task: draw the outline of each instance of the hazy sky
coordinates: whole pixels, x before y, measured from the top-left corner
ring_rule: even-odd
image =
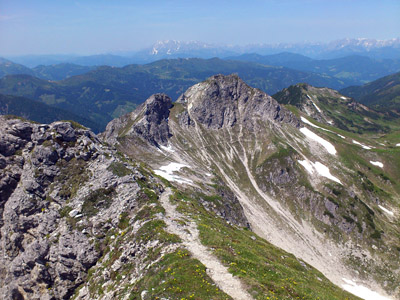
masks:
[[[229,0],[203,0],[199,1],[183,0],[77,0],[0,0],[0,55],[43,54],[56,54],[65,53],[88,54],[122,51],[137,50],[149,46],[158,40],[172,39],[189,41],[194,40],[212,43],[243,45],[251,43],[264,43],[318,41],[326,42],[347,37],[352,38],[361,37],[383,39],[400,37],[400,0],[249,0],[243,1]]]

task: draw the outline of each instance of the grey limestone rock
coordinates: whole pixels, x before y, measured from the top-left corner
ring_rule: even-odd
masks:
[[[168,123],[169,110],[172,106],[172,102],[170,98],[163,94],[157,94],[150,96],[143,105],[142,110],[142,118],[138,122],[133,125],[133,129],[135,133],[139,135],[149,142],[157,146],[160,144],[166,144],[170,135]]]
[[[81,299],[94,299],[88,288],[87,278],[89,269],[98,264],[106,248],[107,243],[112,243],[116,235],[120,234],[119,226],[122,216],[132,215],[138,209],[141,189],[137,179],[142,184],[151,180],[135,167],[133,163],[128,164],[117,155],[115,150],[102,144],[98,137],[88,130],[75,128],[69,122],[58,122],[46,125],[29,123],[0,116],[0,198],[0,298],[5,300],[18,299],[70,299],[80,285],[84,285]],[[149,100],[149,109],[144,111],[143,130],[152,135],[154,129],[152,125],[166,122],[171,101],[166,96],[160,95]],[[146,265],[143,263],[151,246],[134,244],[125,245],[122,258],[115,261],[115,265],[123,266],[126,262],[137,263],[137,271],[134,276],[141,276]],[[111,164],[118,166],[124,166],[125,176],[114,174]],[[154,182],[151,190],[158,194],[163,190]],[[146,201],[141,200],[140,205],[145,205]]]
[[[56,138],[60,139],[62,141],[68,142],[72,142],[76,141],[76,133],[74,129],[70,123],[64,122],[56,122],[55,124],[54,122],[53,128],[56,132],[57,133]]]
[[[106,130],[103,134],[103,136],[107,142],[113,144],[117,142],[117,137],[124,135],[134,135],[142,138],[154,146],[165,145],[170,137],[171,136],[168,123],[169,114],[172,106],[172,102],[171,98],[164,94],[155,94],[151,96],[133,112],[112,121],[107,125]]]
[[[178,103],[187,104],[188,111],[191,118],[211,129],[219,129],[225,127],[231,127],[238,123],[242,124],[249,129],[254,129],[257,120],[288,123],[298,127],[300,122],[291,112],[284,108],[271,97],[259,90],[250,87],[236,75],[215,75],[205,81],[190,88],[177,100]],[[187,123],[186,118],[182,118]]]

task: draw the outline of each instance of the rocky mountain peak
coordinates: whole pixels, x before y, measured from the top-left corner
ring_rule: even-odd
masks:
[[[139,135],[152,144],[157,146],[161,144],[166,144],[170,135],[168,124],[169,110],[172,106],[172,102],[171,98],[164,94],[154,94],[148,98],[145,102],[136,112],[138,115],[135,119],[139,120],[133,125],[132,129],[135,133]]]
[[[248,127],[254,127],[254,123],[258,120],[283,122],[298,126],[299,122],[295,116],[289,111],[282,107],[271,97],[265,93],[257,89],[250,87],[235,74],[227,75],[223,75],[219,74],[211,77],[205,81],[195,85],[188,89],[177,101],[177,103],[187,104],[188,115],[196,121],[212,129],[219,129],[225,127],[232,127],[239,121]]]
[[[103,135],[108,142],[115,143],[118,136],[133,135],[137,135],[156,146],[166,144],[170,135],[168,124],[169,111],[172,106],[172,102],[171,98],[164,94],[154,94],[148,98],[145,102],[132,112],[119,118],[115,119],[108,124]]]
[[[172,106],[172,102],[171,98],[164,94],[155,94],[151,96],[145,101],[144,106],[144,108],[143,106],[145,116],[147,121],[150,122],[159,124],[160,123],[164,120],[168,118],[169,114],[169,110]]]

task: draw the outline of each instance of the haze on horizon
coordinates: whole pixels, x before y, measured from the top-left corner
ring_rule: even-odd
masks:
[[[383,0],[379,1],[365,0],[339,0],[335,1],[317,0],[257,0],[244,2],[236,0],[206,0],[200,1],[166,0],[134,1],[124,0],[84,0],[68,1],[40,0],[36,1],[24,0],[0,1],[0,55],[53,54],[94,54],[124,51],[135,51],[148,47],[158,40],[200,41],[214,44],[231,45],[312,42],[327,42],[344,38],[365,38],[388,39],[400,37],[400,0]]]

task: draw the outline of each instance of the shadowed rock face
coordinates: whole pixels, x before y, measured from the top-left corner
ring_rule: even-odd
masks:
[[[164,94],[156,94],[148,98],[143,105],[139,108],[143,115],[141,119],[135,125],[134,123],[133,129],[135,133],[143,137],[144,139],[157,146],[160,144],[166,144],[170,135],[168,124],[169,110],[172,106],[171,98]]]
[[[119,118],[115,119],[108,124],[105,131],[102,135],[108,143],[113,144],[117,143],[117,138],[123,136],[136,136],[142,138],[154,146],[165,145],[170,137],[171,135],[169,130],[168,121],[171,106],[173,106],[171,98],[164,94],[155,94],[150,97],[134,111]]]

